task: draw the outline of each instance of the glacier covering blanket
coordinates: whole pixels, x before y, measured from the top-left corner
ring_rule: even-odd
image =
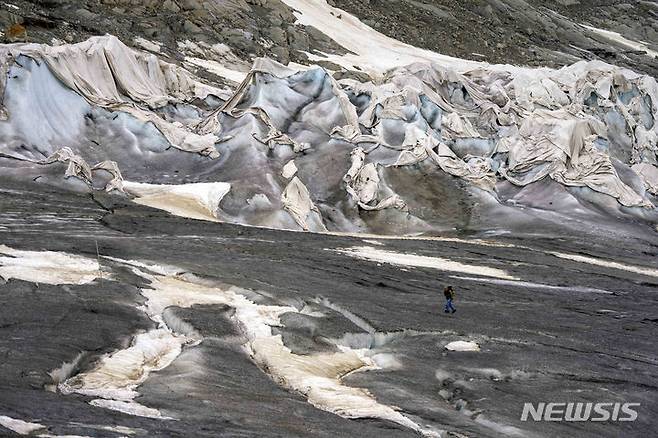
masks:
[[[348,78],[337,80],[323,68],[311,67],[301,71],[260,58],[231,95],[200,82],[183,69],[127,47],[114,37],[105,35],[78,44],[53,47],[29,44],[2,46],[3,68],[13,71],[5,83],[4,120],[0,128],[10,134],[0,148],[3,165],[13,169],[31,165],[30,178],[41,172],[35,165],[50,167],[64,161],[66,177],[74,176],[97,189],[96,172],[107,190],[124,190],[149,205],[197,218],[299,230],[404,233],[453,228],[441,206],[443,198],[473,198],[474,204],[450,215],[470,215],[474,209],[507,202],[506,183],[523,189],[549,179],[565,187],[570,195],[618,215],[630,215],[656,223],[658,85],[655,79],[600,62],[580,62],[560,70],[509,68],[480,64],[456,66],[418,62],[389,70],[366,82]],[[154,184],[161,187],[206,183],[232,188],[225,192],[205,191],[200,205],[195,193],[177,190],[145,195],[136,183]],[[26,128],[24,111],[34,108],[47,115],[51,107],[66,130],[48,129],[32,132]],[[30,93],[38,76],[42,87],[53,89],[76,110],[69,112]],[[214,107],[203,100],[211,94],[221,99]],[[558,210],[565,203],[534,202]],[[27,58],[45,62],[45,66],[16,61]],[[566,208],[558,213],[569,216],[573,212]]]

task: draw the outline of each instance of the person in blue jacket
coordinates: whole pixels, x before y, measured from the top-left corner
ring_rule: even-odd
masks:
[[[448,286],[444,288],[444,295],[446,299],[446,303],[444,307],[444,312],[447,313],[455,313],[456,309],[453,304],[453,301],[455,297],[455,293],[452,286]]]

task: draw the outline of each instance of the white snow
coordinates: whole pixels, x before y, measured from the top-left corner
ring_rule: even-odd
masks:
[[[204,59],[188,56],[185,58],[185,62],[204,69],[209,72],[226,79],[239,84],[244,80],[248,73],[229,68],[216,61],[208,59]]]
[[[138,394],[136,388],[147,379],[150,372],[162,369],[169,365],[180,353],[183,345],[187,340],[183,337],[176,336],[166,329],[160,328],[137,335],[129,348],[118,351],[102,359],[99,365],[94,369],[88,372],[80,374],[60,384],[59,389],[63,394],[79,393],[85,395],[128,402],[135,398]]]
[[[150,408],[133,401],[125,401],[106,399],[95,399],[89,402],[93,406],[113,410],[127,414],[136,416],[166,420],[173,419],[170,417],[164,416],[156,409]]]
[[[571,292],[593,293],[606,294],[613,294],[613,292],[601,289],[581,286],[558,286],[522,281],[503,280],[495,279],[487,279],[476,277],[452,276],[450,278],[461,280],[483,282],[508,286],[528,288],[531,289],[543,289],[560,291]]]
[[[162,316],[164,309],[171,305],[186,307],[196,304],[218,302],[207,295],[190,293],[190,288],[185,289],[186,282],[174,282],[173,286],[166,280],[173,277],[172,272],[180,272],[180,270],[165,266],[141,263],[133,263],[112,257],[112,260],[125,263],[133,266],[135,273],[153,281],[153,287],[159,287],[155,293],[148,288],[141,291],[146,298],[154,297],[153,302],[147,301],[143,308],[150,318],[158,324],[158,328],[136,335],[131,346],[105,356],[94,369],[77,375],[58,385],[60,391],[65,394],[77,393],[101,398],[91,401],[92,405],[116,410],[133,415],[166,419],[159,411],[142,405],[133,401],[138,395],[137,387],[146,380],[151,372],[163,369],[170,365],[181,352],[184,345],[197,343],[201,340],[187,334],[174,333],[164,322]],[[150,275],[138,270],[137,266],[157,272],[163,272],[172,277]],[[175,299],[182,296],[186,299]],[[162,281],[156,282],[159,277]]]
[[[454,341],[447,344],[444,348],[451,351],[480,351],[480,347],[477,343],[470,341]]]
[[[658,269],[625,264],[576,254],[572,254],[557,252],[547,252],[556,257],[593,265],[627,271],[647,276],[658,277]]]
[[[581,26],[596,33],[597,34],[611,41],[616,42],[629,48],[633,50],[645,51],[647,55],[654,58],[658,56],[658,52],[648,48],[646,42],[641,42],[630,40],[624,37],[619,33],[607,30],[597,28],[589,25],[581,24]]]
[[[32,282],[52,284],[83,284],[91,282],[100,275],[100,268],[97,260],[63,252],[45,251],[34,251],[16,250],[4,245],[0,245],[0,276],[6,279],[13,278]]]
[[[0,415],[0,425],[20,435],[28,435],[36,431],[41,429],[45,429],[45,426],[37,423],[28,422],[21,420],[12,418],[4,415]]]
[[[518,280],[518,278],[512,276],[503,270],[484,266],[474,265],[469,265],[443,258],[401,253],[379,249],[367,246],[358,246],[334,251],[353,257],[383,263],[401,266],[420,267],[430,268],[440,270],[473,274],[511,280]]]
[[[78,422],[70,422],[69,424],[72,426],[77,426],[83,428],[90,429],[94,429],[107,431],[116,432],[125,436],[138,434],[142,434],[145,432],[143,429],[139,429],[123,426],[112,426],[106,425],[90,424]]]
[[[167,275],[149,274],[140,270],[133,264],[133,272],[151,281],[149,289],[143,289],[142,293],[147,299],[143,309],[155,321],[160,323],[160,329],[137,336],[132,346],[104,358],[96,369],[67,381],[69,389],[80,393],[105,397],[93,401],[92,404],[136,415],[158,417],[159,412],[132,402],[137,393],[137,386],[147,378],[149,372],[166,367],[179,353],[183,345],[191,341],[188,337],[171,331],[163,322],[163,312],[170,306],[190,307],[195,304],[227,304],[235,309],[234,319],[241,325],[248,340],[244,347],[254,362],[269,373],[279,384],[304,395],[310,403],[319,408],[349,418],[380,418],[395,422],[427,436],[435,436],[434,432],[427,430],[391,407],[380,403],[366,390],[343,385],[341,378],[349,373],[378,367],[376,361],[368,356],[368,352],[341,346],[341,352],[310,355],[297,355],[285,346],[280,335],[273,335],[271,327],[280,325],[279,317],[286,312],[299,312],[292,306],[260,305],[247,298],[248,291],[233,287],[223,287],[190,274]],[[376,359],[384,365],[393,366],[395,361],[389,357],[383,356]],[[139,263],[140,266],[153,266],[147,263]],[[123,260],[128,266],[133,263]]]
[[[181,352],[184,345],[199,343],[200,339],[187,333],[183,334],[173,332],[164,322],[162,314],[166,307],[174,305],[188,307],[195,304],[224,303],[224,299],[218,299],[216,293],[208,293],[204,288],[200,289],[183,280],[177,280],[173,275],[169,276],[151,275],[139,270],[132,264],[134,272],[151,281],[154,289],[142,289],[142,293],[148,300],[142,308],[160,327],[135,336],[131,346],[105,356],[95,368],[87,372],[79,374],[59,385],[60,391],[65,394],[77,393],[101,398],[91,401],[93,405],[134,415],[166,419],[158,410],[144,406],[133,401],[139,394],[136,388],[148,378],[150,373],[163,369],[170,365]],[[137,263],[140,267],[147,266],[152,270],[171,272],[169,268],[156,265]],[[130,265],[132,263],[119,259],[113,259]]]
[[[41,433],[35,436],[42,438],[95,438],[87,435],[72,435],[68,434],[64,435],[58,435],[47,433]]]
[[[345,232],[325,232],[324,234],[347,237],[353,237],[365,239],[392,240],[430,241],[451,242],[472,245],[506,248],[511,248],[516,247],[516,245],[507,243],[478,239],[464,239],[453,237],[434,236],[412,235],[386,235],[367,233]]]
[[[124,181],[122,186],[126,192],[135,196],[134,202],[140,204],[167,211],[178,216],[217,222],[216,212],[223,197],[229,192],[231,185],[223,182],[195,183],[176,185],[148,184]]]
[[[282,0],[285,4],[294,9],[297,23],[314,27],[354,54],[320,56],[306,53],[312,61],[327,59],[346,68],[353,69],[355,65],[373,73],[382,72],[391,68],[410,64],[414,62],[423,61],[435,62],[443,66],[450,66],[460,70],[466,70],[476,68],[485,64],[473,61],[464,60],[443,55],[430,51],[417,48],[386,36],[365,25],[355,17],[340,9],[329,6],[325,0]]]
[[[182,272],[180,269],[174,266],[150,263],[133,260],[127,260],[119,258],[107,256],[102,256],[102,258],[129,265],[134,267],[141,268],[145,269],[151,272],[159,274],[164,276],[167,275],[176,275]],[[183,238],[201,238],[201,236],[180,236]]]

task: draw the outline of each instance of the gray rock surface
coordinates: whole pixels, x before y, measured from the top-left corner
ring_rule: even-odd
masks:
[[[482,2],[464,2],[456,0],[336,0],[333,4],[355,15],[380,32],[416,46],[426,48],[448,55],[491,62],[538,66],[563,66],[580,59],[599,59],[656,76],[658,72],[658,59],[613,42],[581,26],[583,24],[619,33],[630,40],[646,42],[651,49],[658,50],[658,8],[654,2],[595,1],[489,0]],[[130,44],[135,37],[146,37],[162,43],[164,52],[175,60],[181,56],[176,42],[188,39],[227,44],[243,59],[249,62],[256,56],[274,55],[284,63],[289,61],[306,62],[304,51],[319,50],[326,53],[345,53],[344,49],[315,29],[297,24],[292,10],[279,0],[257,1],[231,0],[222,1],[172,0],[154,0],[134,2],[126,0],[82,0],[71,2],[21,0],[12,2],[17,8],[0,4],[0,29],[18,22],[26,27],[29,41],[50,43],[53,37],[68,42],[82,41],[92,35],[111,33]]]
[[[354,259],[329,250],[367,244],[360,238],[315,235],[208,223],[172,217],[162,212],[100,196],[77,195],[34,184],[16,184],[2,179],[0,243],[21,249],[65,251],[96,258],[96,242],[101,256],[169,264],[207,278],[249,289],[268,304],[308,303],[310,311],[319,311],[326,316],[283,318],[280,330],[288,348],[313,354],[334,342],[368,350],[387,359],[388,368],[352,374],[344,379],[346,385],[368,389],[380,402],[394,405],[411,418],[453,436],[499,437],[513,432],[523,436],[648,437],[656,427],[655,407],[658,381],[655,355],[657,278],[558,258],[550,251],[570,252],[654,269],[658,245],[657,239],[581,238],[556,234],[499,237],[489,241],[507,246],[491,247],[469,239],[450,241],[378,240],[381,248],[503,268],[526,281],[544,285],[537,288],[520,288],[426,268],[406,268]],[[76,372],[88,368],[104,353],[129,344],[131,335],[152,325],[135,309],[142,299],[135,288],[147,286],[135,275],[104,257],[102,264],[114,277],[81,286],[51,286],[13,279],[0,283],[3,301],[0,311],[0,349],[4,357],[0,375],[0,413],[44,425],[51,435],[121,436],[107,427],[131,428],[134,436],[360,436],[369,437],[418,436],[412,431],[380,420],[349,420],[311,407],[301,395],[285,390],[254,364],[241,346],[245,340],[229,306],[172,307],[168,311],[189,324],[205,338],[199,345],[188,346],[168,368],[153,374],[140,388],[139,403],[160,409],[177,421],[136,417],[88,405],[89,397],[48,392],[43,386],[51,383],[46,372],[84,351],[85,355]],[[523,402],[576,400],[629,401],[641,403],[636,422],[520,422]],[[440,288],[448,282],[457,288],[457,314],[443,315]],[[451,352],[443,348],[448,342],[465,339],[479,342],[481,352]],[[71,221],[51,222],[50,216],[70,215]],[[354,317],[371,327],[370,332],[353,324]]]

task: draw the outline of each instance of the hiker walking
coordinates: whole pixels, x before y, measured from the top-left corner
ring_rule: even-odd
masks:
[[[444,294],[446,299],[446,303],[444,307],[444,312],[447,313],[455,313],[456,311],[455,307],[453,306],[453,302],[455,295],[455,293],[452,287],[453,286],[448,286],[444,288]]]

